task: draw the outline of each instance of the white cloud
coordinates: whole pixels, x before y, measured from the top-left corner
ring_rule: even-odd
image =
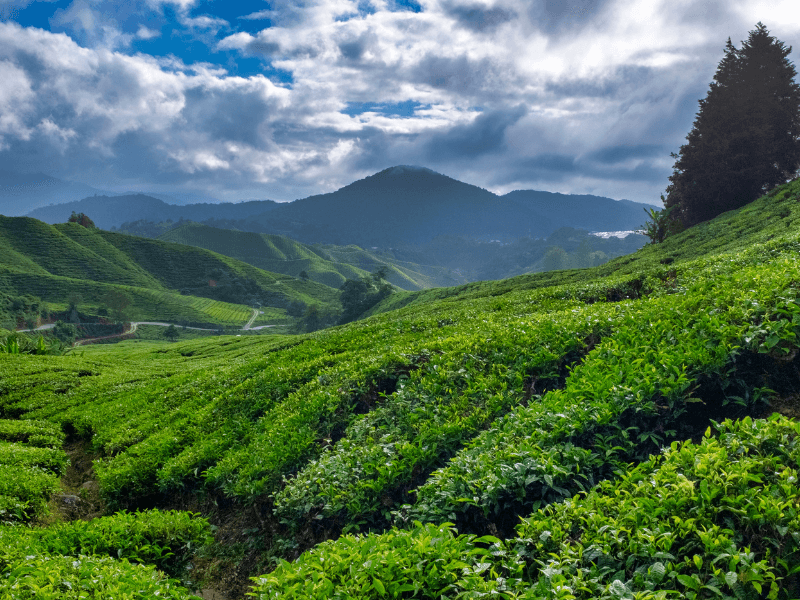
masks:
[[[32,111],[32,104],[34,100],[34,93],[30,81],[25,72],[8,61],[0,60],[0,80],[3,84],[0,88],[0,150],[8,148],[8,138],[15,138],[25,140],[30,139],[32,129],[27,124],[28,118]]]
[[[178,17],[182,25],[190,29],[212,32],[215,36],[218,31],[229,27],[229,23],[223,19],[204,15],[193,17],[184,14]]]
[[[41,156],[66,172],[78,161],[83,173],[103,171],[104,176],[210,186],[218,194],[237,189],[285,200],[331,188],[395,163],[420,163],[493,189],[529,187],[598,193],[641,200],[657,198],[670,170],[669,152],[679,147],[722,54],[725,38],[742,39],[759,19],[790,45],[797,45],[800,29],[789,2],[662,0],[598,0],[591,2],[532,3],[525,0],[421,0],[422,13],[398,10],[394,0],[308,0],[270,3],[271,8],[239,17],[245,20],[269,19],[271,26],[259,32],[236,32],[217,39],[232,26],[214,14],[192,16],[193,0],[145,0],[154,10],[173,5],[182,26],[215,50],[261,58],[272,68],[291,73],[291,82],[282,86],[262,76],[232,77],[220,65],[185,65],[178,59],[126,55],[128,39],[112,27],[89,0],[76,0],[58,19],[98,41],[83,48],[66,36],[0,23],[0,59],[9,73],[0,94],[17,94],[0,114],[0,132],[7,148],[20,147],[35,135]],[[136,38],[147,39],[160,34],[140,24]],[[52,140],[52,153],[47,152],[45,138]],[[59,159],[66,144],[71,151]]]
[[[146,0],[148,4],[153,8],[157,9],[165,5],[171,5],[182,11],[185,11],[197,4],[197,0]]]
[[[58,9],[50,20],[52,26],[70,31],[76,37],[82,40],[85,45],[92,46],[102,46],[108,48],[123,48],[129,46],[133,38],[132,35],[123,33],[118,26],[113,14],[104,10],[100,0],[75,0],[65,9]]]
[[[60,149],[66,141],[85,160],[97,167],[104,161],[121,161],[137,149],[131,144],[158,141],[149,150],[155,171],[171,165],[179,174],[142,172],[143,179],[153,176],[180,178],[180,173],[195,174],[207,170],[250,169],[249,165],[237,163],[239,154],[229,152],[230,158],[216,149],[226,141],[244,139],[240,144],[262,149],[269,146],[270,123],[289,107],[289,91],[276,86],[264,77],[240,78],[221,75],[218,69],[195,66],[191,69],[178,69],[181,65],[140,55],[130,56],[107,50],[82,48],[65,36],[34,29],[23,29],[13,24],[0,24],[0,77],[5,83],[0,89],[0,134],[19,144],[29,139],[34,128],[58,143]],[[26,53],[29,72],[7,60],[21,52]]]
[[[732,8],[744,22],[749,23],[754,17],[765,24],[773,35],[782,36],[800,33],[800,7],[795,0],[743,0],[732,4]],[[756,24],[752,22],[750,27]]]
[[[158,31],[150,29],[143,25],[140,24],[135,37],[138,39],[148,40],[160,37],[161,33]]]
[[[244,16],[240,16],[239,19],[246,20],[260,20],[269,19],[273,17],[275,13],[271,10],[261,10]]]

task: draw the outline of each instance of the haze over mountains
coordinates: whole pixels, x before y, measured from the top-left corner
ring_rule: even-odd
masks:
[[[237,203],[172,205],[146,195],[100,196],[35,209],[27,215],[49,223],[64,222],[73,211],[87,213],[99,227],[108,229],[132,221],[193,220],[224,228],[261,233],[285,235],[304,243],[355,244],[366,247],[418,246],[441,236],[458,236],[470,239],[510,241],[522,237],[545,237],[564,226],[600,231],[637,229],[644,221],[643,209],[650,205],[587,195],[577,196],[529,190],[516,191],[502,196],[421,167],[396,166],[355,182],[334,192],[283,203],[266,200]]]
[[[101,191],[84,184],[63,181],[40,173],[32,174],[21,174],[4,171],[0,171],[0,214],[11,216],[21,216],[32,209],[53,204],[60,204],[81,199],[99,193]]]
[[[36,208],[77,202],[88,197],[101,196],[122,197],[138,194],[127,192],[113,192],[96,188],[85,184],[66,181],[40,173],[17,173],[0,170],[0,214],[8,216],[22,216]],[[218,202],[215,198],[187,193],[168,194],[148,191],[148,196],[172,205],[181,205],[200,202]]]
[[[30,212],[26,215],[43,221],[50,224],[65,222],[73,211],[87,213],[97,226],[103,229],[118,227],[127,222],[142,220],[154,222],[188,220],[199,222],[210,220],[233,219],[244,219],[267,212],[279,203],[270,200],[235,203],[212,203],[192,204],[183,206],[171,204],[149,195],[138,194],[109,197],[105,195],[88,197],[81,200],[39,208]]]

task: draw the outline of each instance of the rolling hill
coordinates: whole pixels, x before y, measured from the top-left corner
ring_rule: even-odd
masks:
[[[284,236],[216,228],[196,223],[188,222],[179,225],[160,235],[157,239],[205,248],[234,258],[265,270],[297,277],[304,270],[312,280],[337,289],[348,279],[355,279],[366,276],[383,266],[387,267],[387,281],[401,289],[414,290],[451,285],[463,282],[448,269],[409,263],[352,246],[340,247],[302,244]]]
[[[338,296],[336,291],[322,284],[264,271],[246,263],[199,248],[87,228],[71,223],[52,226],[28,217],[0,218],[0,285],[5,293],[16,295],[30,294],[49,302],[64,303],[72,292],[80,293],[85,302],[100,305],[112,289],[123,290],[133,301],[130,311],[139,318],[183,320],[214,323],[215,319],[192,307],[217,302],[228,305],[266,306],[284,310],[292,301],[327,309],[336,306]],[[244,309],[245,321],[252,310]],[[240,307],[236,312],[238,321],[241,311]],[[166,308],[160,313],[159,304]]]
[[[800,460],[800,231],[799,179],[736,211],[593,269],[558,271],[390,296],[363,320],[306,335],[269,338],[232,338],[90,349],[78,356],[0,355],[0,513],[8,523],[33,523],[29,528],[0,523],[0,560],[9,586],[33,590],[81,589],[188,599],[190,586],[223,591],[228,598],[479,598],[796,598],[800,589],[800,538],[797,534]],[[83,523],[62,508],[86,481],[104,517]],[[67,448],[83,471],[63,476]]]
[[[133,235],[140,231],[148,237],[206,248],[270,271],[296,276],[304,270],[314,280],[339,289],[347,278],[362,277],[382,267],[387,268],[387,280],[400,289],[413,290],[452,286],[471,281],[507,278],[525,273],[565,268],[570,264],[580,268],[601,264],[612,258],[636,251],[646,243],[647,237],[633,233],[622,238],[613,237],[602,238],[574,228],[562,228],[541,239],[522,238],[510,243],[486,242],[451,236],[440,236],[419,248],[372,249],[366,250],[355,245],[343,246],[328,244],[306,245],[283,236],[216,228],[191,222],[163,223],[164,227],[153,228],[151,224],[140,228],[141,223],[130,224],[120,232]],[[556,259],[547,258],[555,247]]]

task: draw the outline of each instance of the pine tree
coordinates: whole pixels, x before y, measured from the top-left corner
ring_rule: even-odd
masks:
[[[700,108],[685,145],[673,156],[676,160],[667,190],[666,208],[674,207],[671,215],[686,227],[713,218],[721,213],[747,204],[771,188],[792,178],[800,165],[800,86],[794,82],[796,67],[787,59],[792,49],[772,36],[763,24],[759,23],[738,50],[729,39],[706,98],[700,101]]]

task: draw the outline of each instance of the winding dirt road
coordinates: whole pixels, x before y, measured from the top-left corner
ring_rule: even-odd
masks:
[[[129,322],[129,327],[121,333],[100,337],[77,340],[74,345],[77,346],[96,341],[121,337],[135,333],[139,325],[148,325],[168,327],[174,325],[180,329],[187,329],[201,331],[215,331],[218,329],[175,325],[174,323],[147,321]],[[257,309],[253,309],[253,313],[247,323],[242,327],[241,331],[255,331],[275,327],[275,325],[265,325],[253,327],[254,322],[262,312]],[[48,330],[54,328],[56,324],[46,324],[33,329],[23,329],[18,331],[22,332],[41,331]]]

